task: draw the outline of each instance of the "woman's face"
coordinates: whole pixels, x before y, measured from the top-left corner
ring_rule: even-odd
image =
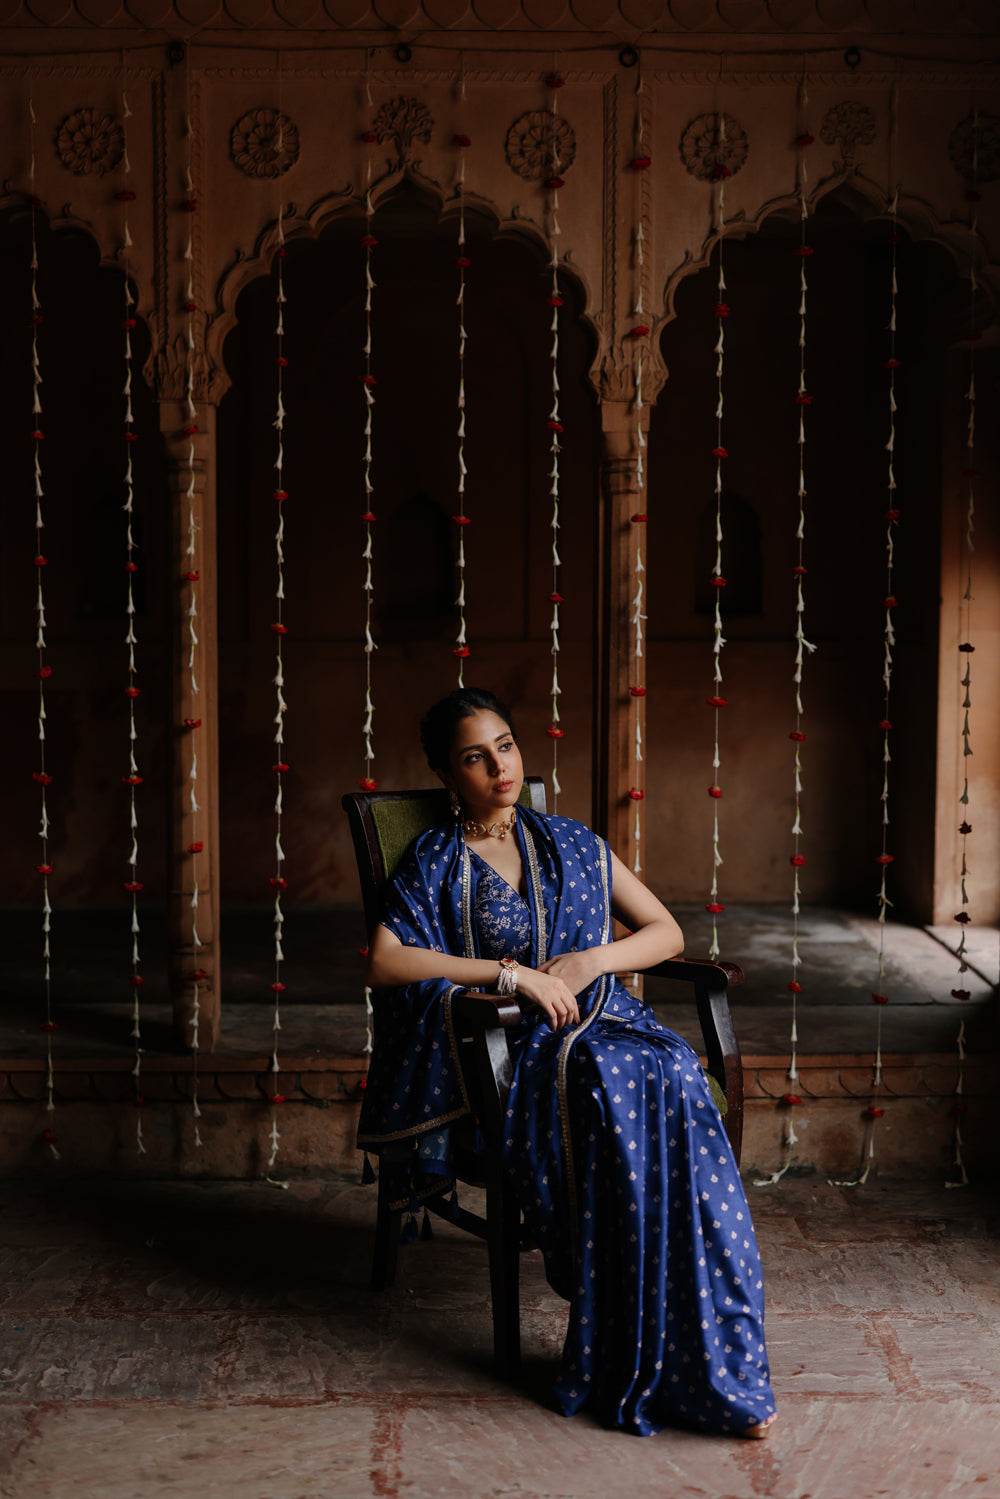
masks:
[[[447,787],[459,796],[466,814],[487,824],[501,819],[500,814],[516,803],[523,784],[523,767],[520,752],[506,722],[492,711],[483,709],[459,721],[452,745],[450,771],[441,777]]]

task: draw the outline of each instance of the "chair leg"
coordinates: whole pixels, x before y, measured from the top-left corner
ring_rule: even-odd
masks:
[[[487,1225],[494,1340],[494,1357],[499,1371],[514,1376],[520,1368],[519,1268],[520,1244],[520,1209],[504,1173],[500,1170],[487,1184]]]
[[[380,1171],[378,1186],[378,1202],[372,1265],[371,1284],[373,1290],[382,1291],[392,1286],[395,1278],[398,1250],[402,1221],[402,1212],[390,1208],[387,1172]]]

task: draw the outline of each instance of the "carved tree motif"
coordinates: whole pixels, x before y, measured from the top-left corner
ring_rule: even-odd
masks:
[[[111,116],[90,108],[81,108],[68,115],[60,125],[55,138],[56,152],[63,165],[75,175],[104,175],[118,166],[124,154],[124,138],[121,124]]]
[[[298,160],[300,147],[298,128],[289,117],[272,108],[262,107],[248,111],[234,126],[231,133],[231,154],[235,165],[248,176],[260,178],[275,178],[287,172]]]
[[[830,145],[840,145],[841,159],[834,161],[834,172],[857,171],[859,166],[858,158],[861,148],[872,143],[876,135],[876,122],[873,110],[868,106],[857,101],[845,101],[828,109],[822,123],[820,132],[821,140]]]
[[[410,165],[419,165],[418,159],[414,155],[414,147],[418,142],[429,143],[434,122],[427,107],[415,98],[401,96],[381,106],[373,121],[373,131],[380,142],[393,141],[398,155],[392,169],[397,170]]]
[[[956,172],[968,182],[984,183],[996,180],[1000,175],[1000,116],[980,112],[968,115],[955,126],[949,138],[948,147],[950,159]]]
[[[505,143],[505,153],[509,165],[519,176],[528,181],[538,181],[567,172],[575,160],[576,148],[575,133],[567,120],[547,110],[537,110],[524,113],[509,128]]]
[[[691,121],[683,131],[680,144],[680,154],[687,172],[701,181],[714,180],[723,175],[735,175],[745,163],[748,153],[748,136],[740,124],[732,115],[709,112],[700,115]]]

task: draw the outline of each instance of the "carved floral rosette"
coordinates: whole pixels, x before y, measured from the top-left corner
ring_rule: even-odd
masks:
[[[509,128],[505,142],[506,159],[514,172],[527,181],[540,181],[558,175],[563,176],[574,163],[576,152],[575,134],[567,119],[548,110],[534,110],[521,115]]]
[[[861,148],[873,144],[876,134],[876,118],[873,110],[867,105],[855,100],[849,100],[830,107],[824,116],[820,131],[820,137],[826,144],[839,146],[842,157],[834,162],[834,170],[846,172],[858,169]]]
[[[986,183],[1000,178],[1000,116],[979,111],[974,115],[970,113],[953,128],[948,143],[949,158],[956,172],[967,182]]]
[[[732,177],[744,166],[748,153],[748,137],[743,127],[732,115],[708,111],[696,117],[684,128],[680,143],[680,154],[687,173],[702,181],[717,180],[722,168]]]
[[[259,178],[276,178],[286,173],[298,160],[300,148],[298,128],[292,120],[280,111],[267,107],[259,107],[246,112],[232,129],[230,142],[232,158],[236,166],[248,176]]]
[[[63,166],[77,176],[93,175],[102,176],[115,169],[122,160],[124,152],[124,138],[122,126],[114,117],[92,108],[80,108],[65,117],[58,128],[55,139],[56,153]]]

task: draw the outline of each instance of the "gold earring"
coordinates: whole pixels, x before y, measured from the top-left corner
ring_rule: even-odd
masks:
[[[461,813],[461,804],[458,796],[454,789],[449,789],[449,805],[452,813],[457,819]]]

